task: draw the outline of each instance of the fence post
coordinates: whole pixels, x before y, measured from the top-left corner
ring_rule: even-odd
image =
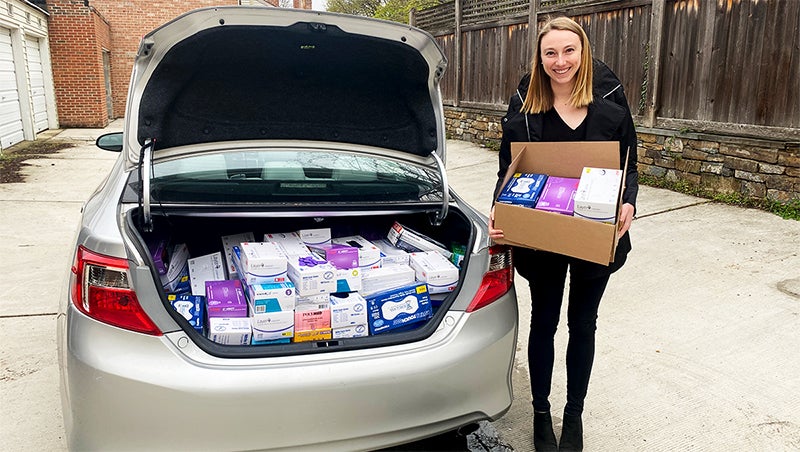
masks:
[[[533,43],[533,39],[535,39],[538,33],[538,11],[540,7],[540,0],[530,0],[529,10],[528,25],[528,50],[527,60],[531,61],[533,56],[532,53],[536,51],[536,47]]]
[[[409,11],[409,18],[408,16],[410,26],[416,26],[416,12],[417,14],[416,8],[411,8]]]
[[[656,112],[658,105],[658,95],[661,58],[661,51],[663,35],[665,4],[666,0],[653,0],[651,3],[651,21],[650,26],[649,49],[647,56],[647,81],[646,94],[642,93],[647,99],[643,120],[646,127],[654,127],[656,120]]]
[[[462,21],[462,0],[455,0],[454,5],[455,9],[454,14],[455,21],[454,28],[454,36],[455,82],[454,97],[453,101],[455,107],[459,107],[462,94],[462,57],[461,53],[462,35],[461,31]]]

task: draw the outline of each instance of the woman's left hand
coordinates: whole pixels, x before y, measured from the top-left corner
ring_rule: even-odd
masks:
[[[622,204],[620,218],[618,225],[618,237],[622,237],[630,228],[633,220],[635,209],[633,205],[628,203]]]

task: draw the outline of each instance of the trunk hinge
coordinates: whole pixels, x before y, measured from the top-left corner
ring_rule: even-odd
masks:
[[[153,228],[150,201],[151,195],[150,191],[152,156],[155,143],[155,139],[147,139],[142,147],[140,151],[140,155],[139,178],[141,182],[141,190],[139,200],[140,207],[142,210],[141,228],[146,232],[152,232]]]
[[[440,226],[443,222],[447,215],[449,210],[449,187],[444,163],[434,151],[431,155],[434,159],[438,167],[442,184],[442,207],[441,209],[433,221],[433,226]]]

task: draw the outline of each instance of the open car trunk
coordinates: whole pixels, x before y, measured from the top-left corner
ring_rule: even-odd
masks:
[[[214,212],[191,210],[171,211],[166,216],[163,210],[154,210],[152,220],[152,232],[146,232],[142,226],[141,209],[134,207],[127,216],[127,228],[135,238],[140,253],[149,260],[153,281],[160,291],[163,306],[188,335],[200,348],[213,355],[224,357],[248,357],[288,355],[358,349],[384,346],[420,340],[427,337],[435,331],[459,291],[468,257],[463,250],[470,250],[475,237],[474,226],[462,212],[452,208],[440,226],[433,226],[436,208],[426,211],[398,210],[388,213],[384,211],[356,216],[351,213],[339,213],[290,217],[254,212]],[[296,342],[293,337],[286,343],[270,343],[223,345],[209,339],[208,316],[203,314],[203,329],[195,329],[185,317],[174,308],[169,298],[171,292],[168,287],[164,287],[153,258],[152,249],[158,241],[165,241],[172,246],[185,243],[190,259],[219,252],[227,263],[222,236],[252,232],[255,242],[264,241],[265,234],[288,233],[304,230],[329,229],[334,242],[337,238],[359,236],[373,243],[387,238],[395,223],[440,243],[449,251],[456,250],[455,255],[447,258],[453,262],[463,255],[463,261],[452,264],[458,274],[458,281],[449,291],[429,294],[431,315],[424,320],[416,320],[406,325],[375,334],[367,327],[368,335],[357,337],[333,338]],[[365,300],[375,294],[363,293]],[[371,270],[361,268],[362,276]],[[252,304],[247,315],[252,315]],[[248,287],[243,283],[244,293]],[[420,276],[414,278],[420,283]],[[331,296],[341,296],[340,292]]]

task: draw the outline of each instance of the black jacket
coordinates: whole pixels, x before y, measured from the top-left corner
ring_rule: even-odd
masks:
[[[637,138],[629,107],[620,82],[616,76],[605,64],[598,60],[594,60],[593,77],[593,101],[589,106],[586,121],[586,141],[620,141],[620,168],[624,165],[627,156],[626,185],[623,192],[623,202],[635,206],[638,192],[637,148]],[[508,111],[502,120],[503,133],[499,155],[499,164],[498,177],[493,200],[497,197],[511,161],[511,142],[541,141],[543,122],[543,114],[524,114],[520,112],[529,84],[530,74],[526,74],[522,79],[517,90],[510,98]],[[631,248],[629,236],[627,232],[620,240],[614,262],[611,267],[612,272],[621,266]]]

